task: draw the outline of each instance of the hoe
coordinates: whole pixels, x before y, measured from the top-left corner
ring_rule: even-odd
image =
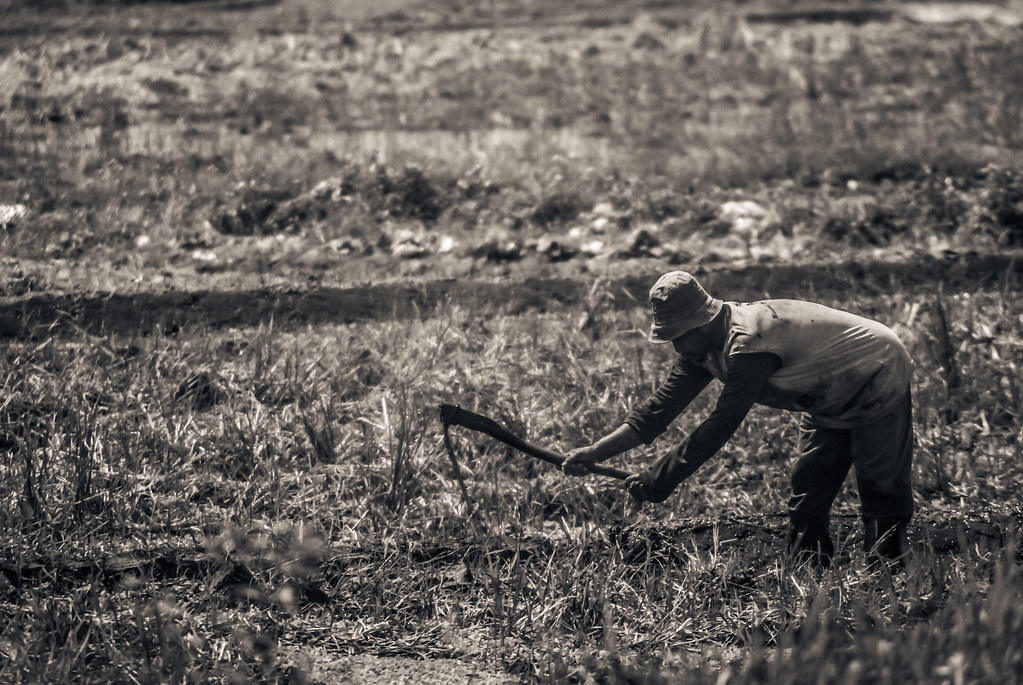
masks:
[[[441,404],[439,409],[444,431],[444,442],[455,469],[463,495],[468,502],[469,498],[466,488],[461,478],[460,471],[448,433],[448,428],[453,425],[463,427],[486,434],[530,456],[560,467],[566,458],[553,452],[531,444],[511,432],[492,419],[450,404]],[[591,473],[607,476],[621,480],[627,479],[631,474],[623,470],[594,463],[590,468]]]

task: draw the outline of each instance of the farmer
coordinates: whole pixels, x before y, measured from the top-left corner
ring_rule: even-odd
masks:
[[[710,296],[689,273],[678,271],[662,275],[649,292],[653,321],[648,340],[655,343],[671,342],[679,356],[667,378],[646,402],[635,408],[620,427],[591,445],[571,450],[563,467],[568,475],[585,475],[588,466],[655,440],[715,377],[724,384],[713,412],[679,445],[624,484],[638,501],[661,502],[726,443],[755,403],[804,413],[799,430],[798,457],[791,475],[789,551],[828,565],[835,549],[829,532],[829,511],[852,464],[855,468],[865,530],[865,546],[872,559],[899,560],[906,551],[906,525],[912,514],[911,464],[913,444],[910,385],[913,363],[901,341],[889,328],[875,321],[810,302],[794,300],[767,300],[749,303],[725,302]]]

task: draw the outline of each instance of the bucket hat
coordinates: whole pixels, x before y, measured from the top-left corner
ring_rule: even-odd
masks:
[[[711,297],[691,274],[683,271],[665,273],[656,281],[649,293],[650,305],[653,321],[648,338],[652,343],[666,343],[694,329],[709,323],[721,311],[723,304],[722,300]]]

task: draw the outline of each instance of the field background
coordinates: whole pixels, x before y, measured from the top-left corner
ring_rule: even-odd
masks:
[[[0,42],[0,450],[0,682],[647,682],[746,683],[1008,682],[1023,679],[1023,579],[1020,572],[1023,309],[1019,297],[1023,235],[1023,7],[1018,3],[673,3],[633,0],[436,2],[4,0]],[[612,481],[570,478],[460,428],[450,430],[457,466],[444,448],[436,405],[450,401],[494,417],[532,441],[563,452],[599,437],[652,391],[672,359],[644,341],[646,289],[661,271],[688,268],[721,298],[807,297],[880,319],[899,332],[917,361],[914,554],[903,574],[871,573],[864,561],[852,478],[834,508],[841,553],[828,572],[792,565],[783,556],[787,475],[796,418],[756,409],[726,448],[664,504],[635,510]],[[636,471],[696,425],[711,405],[712,391],[660,441],[617,460]]]

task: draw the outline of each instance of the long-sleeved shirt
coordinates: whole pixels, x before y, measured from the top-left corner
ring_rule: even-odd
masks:
[[[642,475],[652,501],[662,501],[684,480],[719,450],[739,426],[754,403],[791,410],[809,412],[819,425],[848,429],[888,413],[907,391],[914,364],[895,333],[880,323],[814,303],[791,300],[770,300],[751,303],[726,303],[727,333],[724,348],[712,351],[701,361],[680,356],[666,379],[645,403],[635,409],[626,420],[646,444],[652,443],[715,377],[725,384],[712,413],[696,430]]]

